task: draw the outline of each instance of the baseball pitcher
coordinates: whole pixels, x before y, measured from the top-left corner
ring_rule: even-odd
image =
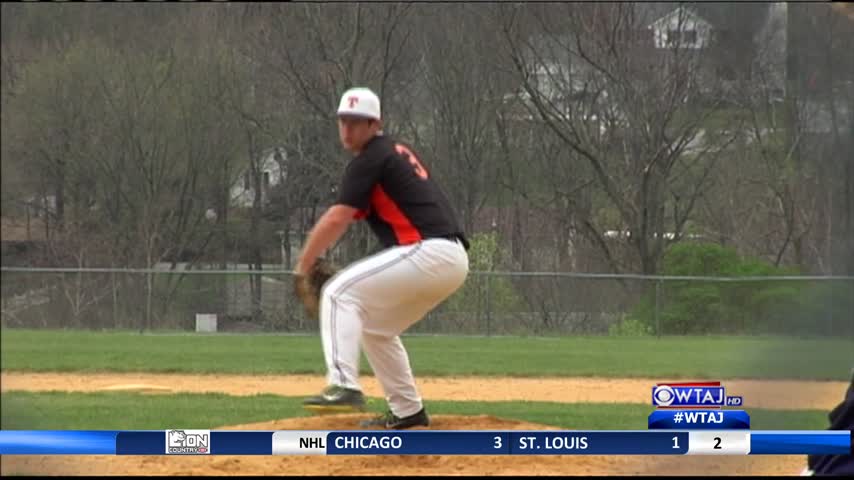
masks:
[[[297,282],[310,278],[317,259],[342,236],[352,222],[365,219],[385,249],[336,273],[320,289],[319,319],[327,371],[327,387],[320,395],[304,400],[304,408],[320,412],[361,411],[365,402],[358,379],[360,344],[384,392],[391,411],[361,426],[400,429],[429,425],[429,419],[417,390],[407,353],[398,336],[462,286],[469,271],[468,243],[448,200],[421,159],[411,148],[383,134],[379,97],[367,88],[353,88],[343,94],[337,111],[340,142],[354,157],[346,167],[335,204],[324,213],[310,233],[296,266]]]

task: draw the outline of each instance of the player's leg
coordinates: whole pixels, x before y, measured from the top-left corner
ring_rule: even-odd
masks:
[[[425,414],[418,418],[410,418],[424,412],[422,400],[417,389],[407,353],[399,336],[389,336],[366,333],[363,336],[363,347],[367,358],[376,377],[383,389],[391,413],[398,419],[408,419],[416,424],[426,426],[429,422]]]
[[[358,378],[359,350],[363,317],[358,305],[345,299],[337,298],[324,294],[321,303],[320,325],[322,342],[327,368],[327,385],[334,385],[357,390],[361,389]]]
[[[401,254],[391,251],[386,251],[358,262],[341,271],[327,283],[322,292],[319,312],[321,336],[327,370],[327,388],[319,395],[306,399],[302,404],[308,409],[321,412],[332,411],[349,411],[361,409],[365,403],[358,380],[359,359],[362,327],[365,312],[360,304],[358,292],[348,292],[347,286],[393,262],[397,262]]]
[[[358,379],[362,315],[357,305],[322,295],[320,310],[320,330],[327,371],[326,380],[328,385],[321,394],[305,399],[303,403],[304,408],[320,413],[346,412],[363,410],[365,402]]]
[[[375,426],[381,422],[388,428],[406,428],[430,423],[416,387],[407,352],[398,336],[423,317],[460,287],[466,278],[468,270],[468,259],[462,246],[446,241],[427,241],[410,256],[410,261],[392,267],[387,271],[377,276],[373,281],[385,285],[387,290],[384,305],[378,306],[368,313],[363,324],[363,348],[374,372],[386,395],[391,414],[365,426]]]
[[[411,416],[422,409],[421,399],[418,393],[407,352],[399,336],[402,331],[399,324],[392,322],[366,322],[362,337],[362,346],[369,363],[386,396],[387,401],[392,412],[401,417]],[[432,301],[420,301],[407,304],[384,313],[388,318],[398,319],[407,318],[405,324],[412,325],[426,315],[436,304]]]
[[[371,315],[366,316],[363,328],[366,332],[382,333],[388,336],[397,336],[405,331],[459,289],[467,279],[469,265],[466,251],[459,243],[444,240],[428,240],[419,244],[409,257],[408,261],[394,267],[375,279],[384,291],[394,295],[384,295],[384,304],[378,305]]]

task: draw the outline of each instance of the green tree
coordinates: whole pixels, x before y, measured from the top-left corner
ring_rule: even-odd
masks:
[[[821,307],[816,302],[829,296],[835,298],[839,291],[822,286],[792,281],[775,280],[774,276],[797,275],[797,269],[778,267],[758,259],[739,256],[734,249],[715,244],[700,244],[686,243],[672,246],[665,255],[663,275],[729,277],[734,281],[674,280],[660,282],[660,302],[656,308],[655,287],[650,287],[648,293],[628,316],[629,320],[655,328],[657,307],[662,334],[737,334],[810,332],[827,333],[823,327],[817,327],[814,320],[806,320],[808,313]],[[738,281],[738,277],[767,277],[766,281]]]
[[[505,255],[496,233],[476,233],[470,237],[469,264],[470,274],[464,286],[446,302],[443,310],[449,313],[467,313],[464,317],[458,315],[458,322],[468,322],[474,319],[479,332],[491,328],[492,316],[513,315],[520,311],[523,301],[508,278],[488,274],[499,268]],[[465,328],[461,323],[458,327]]]

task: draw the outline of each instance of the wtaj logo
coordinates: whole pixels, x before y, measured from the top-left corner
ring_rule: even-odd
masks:
[[[683,383],[673,383],[659,384],[653,387],[652,394],[652,404],[659,408],[677,408],[681,407],[694,408],[719,408],[727,406],[737,407],[742,405],[744,399],[740,396],[727,396],[725,389],[720,382],[687,382]]]
[[[210,430],[166,430],[166,454],[210,454]]]

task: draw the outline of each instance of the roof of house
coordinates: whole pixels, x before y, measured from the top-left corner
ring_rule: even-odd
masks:
[[[651,25],[657,22],[662,22],[677,14],[681,8],[703,21],[716,30],[724,30],[754,32],[764,24],[775,4],[756,2],[724,3],[711,2],[707,3],[694,3],[689,6],[679,6],[672,3],[651,2],[635,3],[638,24]]]
[[[650,28],[670,22],[675,17],[679,17],[684,16],[683,19],[692,19],[708,26],[712,26],[712,24],[704,18],[693,8],[687,8],[683,6],[679,6],[664,15],[659,17],[648,25],[648,28]]]
[[[658,22],[663,22],[684,10],[694,17],[708,25],[714,30],[723,31],[740,32],[749,36],[757,32],[767,21],[774,4],[765,3],[743,2],[735,4],[729,3],[696,3],[689,6],[681,6],[677,4],[662,2],[639,2],[631,4],[634,12],[631,24],[634,28],[645,29]],[[531,35],[531,47],[536,48],[552,47],[563,44],[574,45],[575,39],[568,24],[552,34],[547,34],[540,32]]]

